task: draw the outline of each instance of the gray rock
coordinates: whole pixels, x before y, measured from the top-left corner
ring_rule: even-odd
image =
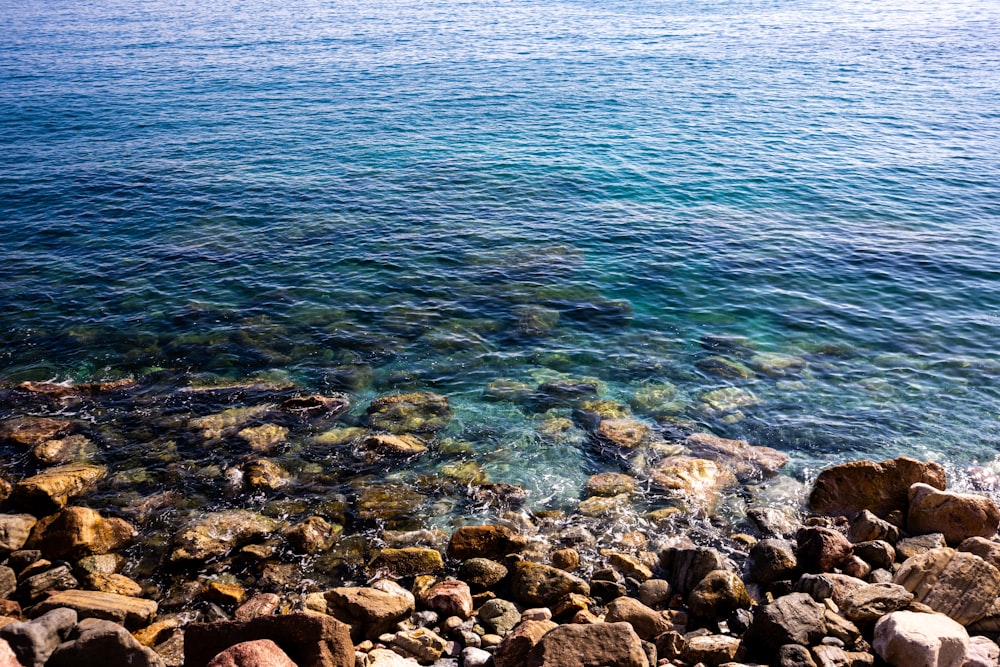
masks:
[[[79,583],[67,566],[63,565],[39,573],[23,580],[18,587],[19,596],[30,601],[34,601],[44,593],[48,591],[73,589],[79,587]]]
[[[77,623],[77,613],[71,609],[60,608],[54,609],[31,621],[12,623],[0,629],[0,638],[5,639],[25,667],[43,667],[53,652],[69,635]]]
[[[746,645],[756,654],[768,657],[773,656],[784,644],[798,644],[804,646],[811,646],[818,642],[826,633],[825,606],[814,601],[807,593],[793,593],[779,598],[771,603],[758,608],[751,626],[744,638]]]
[[[663,550],[659,557],[661,566],[665,572],[667,580],[676,592],[686,597],[701,581],[708,573],[717,570],[728,569],[726,559],[715,549],[698,547],[689,549],[672,547]]]
[[[149,648],[143,646],[123,627],[113,622],[95,619],[83,619],[70,635],[70,640],[58,646],[46,663],[46,667],[77,667],[90,664],[100,664],[104,667],[163,667],[164,662],[156,652]]]
[[[816,667],[816,664],[807,648],[797,644],[788,644],[780,647],[778,653],[778,665],[781,667]]]
[[[941,548],[947,546],[944,535],[940,533],[930,533],[907,538],[900,539],[895,546],[898,555],[904,560],[927,552],[933,549]]]
[[[881,540],[874,540],[854,544],[854,554],[859,557],[875,569],[890,569],[895,559],[895,550],[889,542]]]
[[[0,598],[7,598],[17,589],[17,579],[14,570],[5,566],[0,566]]]
[[[843,608],[844,615],[851,621],[862,624],[873,623],[886,614],[905,608],[914,598],[913,594],[900,585],[892,584],[872,584],[861,587],[849,595]]]
[[[481,606],[478,614],[482,625],[495,634],[503,636],[512,630],[521,620],[521,615],[514,603],[503,599],[490,599]]]
[[[479,648],[473,647],[466,647],[461,654],[461,662],[464,667],[488,667],[492,661],[492,654]]]
[[[798,562],[791,544],[783,539],[770,538],[761,540],[751,548],[748,563],[748,573],[752,581],[765,585],[781,580],[794,578],[798,568]]]

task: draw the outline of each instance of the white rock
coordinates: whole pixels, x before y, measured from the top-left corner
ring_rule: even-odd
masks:
[[[466,647],[462,652],[461,656],[463,667],[484,667],[490,662],[492,655],[488,652],[478,648],[470,647]]]
[[[552,612],[547,608],[541,607],[543,608],[533,608],[525,610],[521,615],[521,621],[530,620],[540,621],[543,620],[551,620],[552,616]]]
[[[375,649],[367,654],[367,667],[415,667],[419,664],[415,660],[403,657],[393,651],[386,649]]]
[[[905,611],[897,611],[882,617],[875,626],[873,646],[877,654],[892,667],[962,667],[970,641],[968,634],[964,627],[945,615],[936,613],[930,614]]]
[[[1000,646],[984,636],[976,636],[971,638],[963,667],[996,667],[1000,662]]]

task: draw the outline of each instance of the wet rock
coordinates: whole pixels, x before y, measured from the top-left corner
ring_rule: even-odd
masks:
[[[673,624],[662,614],[648,607],[638,600],[627,597],[619,597],[607,604],[607,614],[605,619],[607,623],[629,623],[639,637],[648,641],[661,634],[675,629]]]
[[[650,426],[636,419],[623,418],[605,419],[600,422],[594,432],[595,437],[603,444],[625,450],[633,450],[641,447],[649,442],[652,436],[652,430]]]
[[[947,545],[943,534],[939,533],[930,533],[928,534],[899,539],[895,546],[897,553],[905,560],[926,553],[931,550],[946,547]]]
[[[361,440],[369,431],[361,427],[336,427],[323,432],[317,436],[312,440],[317,444],[331,446],[343,446],[352,444]]]
[[[969,537],[994,537],[1000,524],[1000,509],[989,497],[941,491],[927,484],[917,483],[909,488],[909,508],[907,516],[907,527],[911,533],[942,533],[949,544],[957,544]]]
[[[983,636],[975,636],[970,638],[965,660],[962,667],[996,667],[1000,662],[1000,647],[988,638]]]
[[[169,558],[174,561],[205,561],[224,556],[232,550],[256,540],[261,539],[276,531],[280,525],[277,521],[248,510],[229,510],[218,512],[210,512],[192,520],[173,537],[173,549]]]
[[[494,401],[520,402],[526,400],[534,394],[534,388],[526,383],[509,379],[499,379],[494,381],[489,382],[482,395],[483,400]]]
[[[901,586],[894,584],[871,584],[859,588],[848,596],[843,607],[843,614],[854,623],[863,624],[873,623],[885,615],[905,608],[914,598],[913,594]]]
[[[164,662],[153,650],[142,645],[121,625],[108,621],[89,618],[81,621],[69,636],[67,641],[58,646],[46,663],[46,667],[77,667],[98,662],[105,667],[164,667]]]
[[[496,525],[463,526],[453,533],[447,549],[447,555],[451,558],[462,560],[473,558],[498,558],[520,551],[527,545],[527,541],[524,537],[517,535],[506,526]]]
[[[478,611],[478,616],[483,626],[494,634],[503,636],[510,632],[521,620],[521,615],[515,603],[501,599],[491,599],[484,603]]]
[[[749,366],[759,373],[773,377],[783,377],[805,368],[806,364],[805,360],[800,357],[786,354],[776,353],[757,353],[752,356],[749,361]]]
[[[35,525],[28,543],[29,548],[40,549],[47,558],[76,560],[93,555],[105,554],[123,546],[138,534],[136,529],[129,523],[121,519],[102,517],[97,511],[82,507],[68,507],[58,513],[40,520]]]
[[[715,376],[731,379],[749,379],[755,377],[755,373],[749,368],[739,362],[719,356],[713,356],[697,360],[694,365],[704,373]]]
[[[802,593],[793,593],[775,599],[772,603],[757,608],[753,622],[744,640],[756,655],[773,656],[784,644],[798,644],[804,646],[813,646],[826,634],[825,607],[812,599],[809,595]]]
[[[93,618],[111,621],[132,629],[148,625],[156,616],[158,605],[155,601],[103,592],[78,590],[66,590],[55,593],[32,608],[32,613],[36,615],[61,607],[66,607],[74,610],[80,618]]]
[[[93,458],[97,453],[97,446],[83,435],[71,435],[63,438],[44,441],[32,448],[32,455],[39,464],[46,465],[60,465],[78,462],[83,462]]]
[[[107,473],[107,467],[85,464],[69,464],[69,465],[53,467],[17,483],[14,488],[14,495],[27,505],[33,512],[47,513],[63,508],[71,499],[91,491]]]
[[[631,508],[630,496],[623,494],[617,496],[611,497],[593,496],[582,501],[578,504],[576,512],[582,516],[596,518],[607,516]]]
[[[406,485],[394,483],[380,483],[376,484],[367,484],[358,489],[355,507],[357,514],[362,520],[391,521],[414,514],[424,500],[424,496]]]
[[[638,592],[640,601],[644,604],[652,608],[656,608],[670,601],[673,591],[669,583],[663,579],[648,579],[641,584]]]
[[[892,667],[961,667],[969,644],[969,636],[962,625],[941,614],[925,614],[906,611],[897,611],[885,616],[876,624],[873,645],[875,652]]]
[[[186,627],[184,638],[184,667],[207,667],[215,656],[234,645],[245,642],[266,639],[275,643],[297,667],[355,667],[355,657],[347,626],[328,616],[299,613],[294,614],[262,616],[245,622],[227,621],[212,623],[195,623]]]
[[[322,517],[313,515],[307,518],[287,530],[285,536],[290,546],[299,553],[314,554],[324,552],[332,546],[343,530],[342,526],[338,524],[332,524]]]
[[[789,460],[788,456],[770,447],[752,446],[745,440],[734,440],[721,438],[708,433],[697,433],[689,435],[683,443],[695,456],[716,461],[731,470],[741,479],[746,480],[775,475]]]
[[[444,428],[452,418],[452,412],[446,397],[435,393],[425,392],[393,395],[378,398],[371,403],[367,410],[368,424],[375,429],[395,434],[431,432]]]
[[[490,590],[506,578],[509,570],[499,562],[484,558],[472,558],[463,562],[459,570],[458,575],[461,580],[467,582],[472,590]]]
[[[246,486],[249,490],[261,490],[270,491],[284,487],[289,482],[287,474],[279,465],[267,459],[255,459],[244,464],[243,469]]]
[[[852,546],[845,536],[834,529],[816,526],[801,528],[796,537],[797,542],[796,555],[799,566],[807,572],[815,573],[820,572],[831,572],[843,565],[852,554]]]
[[[631,413],[628,407],[616,401],[597,399],[583,400],[573,408],[573,419],[584,428],[591,430],[596,429],[602,420],[626,419],[631,417]]]
[[[363,446],[368,450],[384,456],[415,456],[424,453],[427,449],[427,445],[417,436],[410,434],[395,435],[386,433],[375,433],[365,437],[362,442]]]
[[[902,457],[878,463],[871,461],[854,461],[829,468],[821,472],[814,483],[809,499],[810,508],[813,512],[829,515],[848,515],[867,509],[883,519],[894,510],[907,511],[909,486],[921,482],[942,490],[946,487],[945,471],[938,463],[924,462]]]
[[[429,609],[437,612],[443,617],[456,616],[463,619],[467,619],[472,615],[473,607],[473,601],[470,588],[465,582],[456,580],[449,580],[434,585],[422,598],[425,606]]]
[[[342,395],[328,396],[316,394],[290,398],[281,403],[280,409],[284,412],[304,418],[323,418],[332,419],[346,412],[350,407],[350,402],[347,396]]]
[[[684,411],[686,404],[675,385],[668,383],[644,384],[640,386],[629,400],[631,407],[635,410],[649,415],[655,418],[666,417],[678,414]]]
[[[33,447],[45,441],[57,438],[73,428],[73,421],[31,416],[22,416],[6,420],[0,423],[0,441],[7,441],[13,444],[28,447]]]
[[[720,665],[734,660],[740,647],[740,640],[736,637],[721,635],[706,635],[692,637],[686,641],[680,656],[690,664]]]
[[[537,563],[522,561],[514,564],[511,579],[511,593],[516,601],[532,606],[548,606],[565,595],[572,593],[589,595],[590,591],[586,582],[557,568]]]
[[[527,667],[578,667],[582,665],[601,665],[605,667],[648,667],[649,663],[640,638],[628,624],[609,622],[583,625],[575,624],[558,626],[543,636],[529,652],[526,663]],[[497,667],[511,666],[497,662]]]
[[[714,570],[706,575],[694,588],[688,596],[688,606],[691,613],[694,618],[708,621],[727,616],[736,610],[749,608],[753,602],[742,581],[736,573],[728,570]]]
[[[21,549],[29,538],[32,529],[37,521],[33,515],[27,514],[0,514],[0,557],[4,557],[11,552]]]
[[[526,667],[529,653],[542,637],[559,626],[551,621],[525,621],[519,625],[501,641],[494,654],[494,661],[495,667]]]
[[[108,574],[102,573],[90,573],[82,578],[82,582],[87,589],[109,593],[113,593],[126,596],[137,597],[141,596],[143,592],[142,586],[135,581],[123,575],[115,573]]]
[[[237,608],[234,613],[234,619],[238,621],[247,621],[260,616],[272,615],[278,608],[280,604],[280,600],[279,596],[273,593],[257,593],[246,602]]]
[[[703,393],[699,397],[703,411],[711,415],[722,415],[738,413],[743,408],[747,408],[761,403],[759,398],[748,390],[736,387],[725,387],[720,389],[713,390]]]
[[[848,532],[848,539],[853,543],[882,540],[894,545],[899,539],[899,529],[895,526],[866,510],[862,510],[851,521]]]
[[[21,664],[27,667],[43,667],[53,652],[69,635],[77,623],[77,614],[71,609],[54,609],[30,621],[12,623],[0,628],[0,639],[5,640]]]
[[[245,441],[253,451],[263,454],[268,454],[272,452],[281,444],[287,441],[289,431],[287,427],[275,424],[263,424],[258,426],[248,427],[238,431],[237,436]]]
[[[651,487],[680,497],[696,506],[711,509],[719,503],[719,495],[724,489],[737,485],[737,479],[730,470],[711,460],[686,456],[670,456],[661,461],[649,472]]]
[[[444,568],[444,563],[440,552],[434,549],[419,547],[407,547],[398,549],[390,548],[382,549],[379,553],[368,565],[369,572],[385,571],[395,577],[401,577],[436,573]]]
[[[747,510],[747,516],[760,533],[766,538],[785,538],[794,535],[801,525],[784,511],[766,507],[754,507]]]
[[[78,588],[79,583],[67,566],[62,565],[28,576],[22,575],[18,588],[18,594],[22,599],[33,601],[45,593],[53,591]]]
[[[751,548],[748,561],[748,574],[751,580],[766,586],[777,581],[794,578],[798,571],[798,562],[791,544],[784,540],[772,538],[759,541]]]
[[[344,587],[336,588],[324,594],[327,607],[325,612],[350,626],[352,635],[358,641],[364,638],[375,639],[392,628],[394,624],[412,614],[415,608],[415,598],[410,592],[391,582],[381,581],[378,588],[372,587]]]
[[[962,625],[969,625],[985,615],[993,602],[1000,594],[1000,571],[976,555],[945,547],[931,550],[924,554],[907,559],[896,573],[894,583],[901,585],[914,594],[916,601],[950,617]]]
[[[582,400],[596,398],[598,391],[598,386],[596,382],[578,381],[571,381],[567,380],[543,383],[537,387],[532,397],[536,410],[540,412],[559,407],[570,407]]]
[[[207,440],[214,440],[237,432],[254,420],[262,418],[276,407],[271,404],[263,404],[255,406],[231,408],[218,413],[192,419],[188,422],[189,427],[200,430],[203,437]]]
[[[513,313],[516,321],[515,330],[520,336],[535,337],[543,337],[549,335],[556,327],[560,318],[560,311],[542,306],[531,304],[523,304],[515,307]]]
[[[589,496],[594,496],[611,497],[623,494],[631,495],[636,491],[638,483],[635,478],[624,474],[607,472],[593,475],[589,478],[585,486],[585,493]]]
[[[675,592],[685,597],[712,571],[728,569],[726,560],[719,552],[714,549],[702,547],[690,548],[680,548],[672,547],[660,551],[660,564],[666,579]]]

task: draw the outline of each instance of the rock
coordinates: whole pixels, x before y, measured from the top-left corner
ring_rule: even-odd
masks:
[[[511,593],[516,601],[532,606],[548,606],[568,593],[590,594],[589,586],[581,579],[551,566],[525,561],[514,563],[511,580]]]
[[[554,550],[550,555],[550,560],[553,566],[566,571],[571,572],[580,567],[580,556],[578,550],[571,548]]]
[[[629,400],[631,407],[640,412],[645,413],[655,418],[663,418],[678,414],[684,411],[686,404],[675,385],[665,382],[660,384],[650,383],[641,385]]]
[[[575,403],[587,399],[596,398],[598,391],[598,386],[596,382],[578,381],[556,381],[539,384],[532,397],[535,409],[540,412],[544,412],[552,408],[563,407],[572,407]]]
[[[296,665],[280,647],[269,639],[242,642],[228,648],[218,654],[209,662],[207,667],[296,667]]]
[[[520,402],[528,399],[533,395],[534,391],[532,386],[519,381],[508,379],[498,379],[487,384],[487,388],[483,391],[482,398],[489,401],[499,401]]]
[[[794,535],[800,526],[786,511],[767,507],[754,507],[747,510],[747,516],[764,538],[785,538]]]
[[[242,468],[244,475],[247,490],[262,490],[267,491],[280,489],[288,483],[287,473],[277,464],[267,459],[257,459],[246,462]]]
[[[175,535],[173,539],[174,548],[169,558],[174,561],[202,561],[211,560],[225,555],[232,550],[264,537],[278,530],[279,522],[249,510],[228,510],[207,513],[188,522],[187,526]]]
[[[596,496],[611,497],[623,494],[631,495],[636,491],[638,483],[636,479],[628,475],[617,473],[608,472],[593,475],[589,478],[585,486],[585,491],[588,496]]]
[[[494,654],[494,663],[496,667],[526,667],[528,655],[531,650],[542,637],[559,626],[551,621],[525,621],[518,626],[500,642]]]
[[[520,336],[539,337],[548,335],[555,329],[561,316],[558,310],[534,304],[520,304],[514,308],[514,314],[516,321],[515,329]]]
[[[17,657],[7,641],[1,638],[0,639],[0,667],[23,667],[22,663],[18,661]]]
[[[839,613],[827,608],[825,612],[825,616],[827,627],[827,636],[840,640],[844,646],[851,647],[856,647],[862,639],[861,631],[854,623],[845,618]]]
[[[625,450],[633,450],[641,447],[649,442],[652,436],[652,430],[650,426],[638,420],[629,418],[619,418],[615,419],[603,419],[594,432],[595,437],[603,444]]]
[[[161,642],[176,630],[181,627],[182,617],[176,615],[163,618],[142,629],[138,630],[132,635],[141,645],[151,647]]]
[[[597,518],[623,511],[631,508],[630,496],[622,494],[617,496],[611,497],[593,496],[580,502],[576,511],[581,516]]]
[[[258,426],[248,427],[238,431],[237,436],[244,440],[251,448],[255,452],[262,454],[268,454],[275,450],[279,444],[286,442],[289,431],[287,427],[274,424],[263,424]]]
[[[606,623],[629,623],[639,637],[648,641],[661,634],[675,629],[673,624],[662,614],[648,607],[639,601],[628,597],[618,597],[607,605],[607,614],[605,619]]]
[[[853,547],[854,554],[861,558],[873,568],[890,569],[895,560],[896,552],[890,543],[880,540],[874,540],[865,542],[855,543]]]
[[[740,644],[739,638],[725,635],[706,635],[692,637],[687,640],[680,656],[690,664],[718,665],[735,660]]]
[[[358,489],[355,510],[361,520],[390,522],[394,520],[414,514],[424,500],[424,496],[411,488],[407,485],[394,483],[368,483]]]
[[[822,527],[806,527],[799,530],[796,537],[797,543],[796,553],[798,564],[807,572],[813,573],[822,572],[830,572],[843,565],[852,554],[852,546],[845,536],[834,529]]]
[[[446,396],[428,392],[403,394],[382,397],[372,401],[367,410],[367,419],[370,426],[375,429],[397,434],[437,431],[447,426],[452,417],[452,412]]]
[[[791,544],[785,540],[774,538],[767,538],[759,541],[751,548],[748,561],[748,574],[751,580],[766,586],[776,581],[794,578],[798,571],[798,562]]]
[[[609,622],[588,625],[572,624],[559,626],[544,635],[529,652],[526,663],[527,667],[578,667],[590,665],[600,665],[604,667],[648,667],[649,663],[640,638],[627,623],[613,623]],[[510,667],[508,663],[501,664],[498,660],[497,667]]]
[[[22,575],[18,590],[18,595],[25,600],[32,602],[43,594],[52,591],[78,588],[79,583],[72,575],[68,567],[63,564],[27,577]]]
[[[761,400],[749,390],[737,387],[726,387],[702,393],[699,397],[703,411],[713,416],[731,415],[739,412],[741,408],[747,408],[759,404]]]
[[[801,576],[794,586],[795,592],[806,592],[817,601],[821,601],[831,598],[838,607],[843,606],[850,594],[859,588],[868,584],[864,581],[844,574],[832,573],[827,573],[822,575],[808,574]]]
[[[441,657],[447,645],[444,639],[428,628],[423,627],[413,630],[397,632],[392,642],[393,647],[405,656],[413,657],[420,663],[425,665],[433,663]]]
[[[745,440],[724,439],[708,433],[694,433],[685,438],[684,445],[697,457],[713,460],[731,470],[742,480],[758,479],[775,475],[789,460],[788,456],[770,447],[752,446]]]
[[[927,605],[936,611],[947,615],[962,625],[969,625],[985,615],[993,602],[1000,594],[1000,571],[976,555],[945,547],[932,550],[906,560],[896,574],[893,582],[913,593],[916,601]]]
[[[904,560],[923,554],[934,549],[946,547],[947,545],[942,533],[931,533],[923,535],[900,539],[895,546],[897,553]]]
[[[480,591],[491,589],[505,579],[508,573],[508,569],[498,562],[484,558],[471,558],[462,563],[458,573],[460,579],[468,583],[471,589]]]
[[[506,600],[496,598],[487,601],[479,609],[478,616],[483,626],[493,634],[503,636],[510,632],[521,620],[521,615],[514,603]]]
[[[708,621],[727,616],[737,609],[748,609],[753,602],[742,581],[736,573],[728,570],[714,570],[706,575],[695,587],[688,596],[688,606],[691,613],[694,618]]]
[[[654,489],[664,491],[699,507],[710,509],[718,505],[720,492],[729,487],[737,485],[736,477],[730,470],[711,460],[686,456],[670,456],[657,463],[656,467],[650,470],[650,483]]]
[[[749,379],[755,377],[754,372],[743,364],[720,356],[711,356],[696,361],[695,365],[698,369],[707,374],[730,379]]]
[[[845,616],[854,623],[864,624],[873,623],[883,616],[906,607],[914,598],[913,594],[908,591],[903,587],[895,584],[871,584],[859,588],[848,596],[842,610]]]
[[[813,648],[812,652],[818,667],[871,667],[874,663],[874,656],[867,652],[859,651],[849,652],[838,646],[822,644]]]
[[[359,442],[368,432],[364,427],[336,427],[325,431],[316,436],[313,440],[316,444],[331,446],[344,446],[353,444]]]
[[[778,654],[778,665],[781,667],[817,667],[808,648],[797,644],[787,644],[780,647]]]
[[[194,623],[186,626],[184,638],[184,667],[207,667],[216,655],[234,645],[245,642],[267,639],[275,643],[297,667],[355,667],[355,657],[348,627],[335,619],[328,616],[300,613],[261,616],[245,622],[227,621],[212,623]]]
[[[364,655],[364,660],[356,662],[357,667],[415,667],[418,663],[414,659],[404,657],[392,650],[376,648]]]
[[[447,580],[432,586],[422,598],[422,602],[429,610],[437,612],[442,618],[457,617],[467,619],[472,615],[473,607],[473,601],[470,588],[465,582],[457,580]]]
[[[462,650],[461,657],[461,664],[465,667],[488,667],[493,658],[492,654],[479,648],[468,646]]]
[[[326,396],[313,394],[315,395],[300,396],[287,399],[281,403],[280,409],[285,412],[303,418],[321,418],[332,419],[346,412],[350,407],[349,398],[345,395]]]
[[[188,422],[189,427],[200,430],[203,437],[207,440],[215,440],[239,431],[253,421],[264,417],[276,407],[272,403],[246,407],[235,407],[216,413],[192,419]]]
[[[93,489],[107,474],[107,467],[85,464],[71,464],[51,468],[17,483],[14,488],[14,494],[32,510],[37,509],[44,514],[63,508],[72,499]]]
[[[961,667],[996,667],[1000,662],[1000,647],[988,638],[983,636],[975,636],[970,638],[965,660]]]
[[[963,626],[943,614],[926,614],[907,611],[897,611],[882,617],[875,626],[873,645],[875,652],[892,667],[961,667],[969,644],[969,636]]]
[[[98,662],[105,667],[164,667],[164,662],[157,653],[136,641],[123,626],[109,621],[89,618],[81,621],[69,636],[69,640],[58,647],[46,663],[46,667],[77,667]]]
[[[364,638],[375,639],[392,628],[394,624],[412,614],[415,608],[415,601],[413,595],[398,585],[386,585],[392,582],[379,582],[381,588],[367,587],[344,587],[336,588],[324,594],[327,605],[327,612],[341,621],[350,625],[352,636],[359,641]]]
[[[979,556],[992,565],[1000,570],[1000,543],[992,540],[981,537],[969,537],[958,545],[958,551],[969,552]]]
[[[78,560],[75,565],[75,570],[85,575],[90,574],[112,574],[116,573],[125,565],[126,561],[122,555],[115,553],[109,553],[105,554],[99,554],[85,557]]]
[[[883,518],[894,510],[907,511],[909,486],[921,482],[942,490],[946,488],[945,470],[939,464],[931,462],[921,462],[904,456],[879,463],[867,460],[850,462],[829,468],[821,472],[814,483],[809,499],[809,506],[813,512],[829,515],[849,515],[862,510],[868,510]]]
[[[402,577],[423,574],[432,574],[444,569],[444,562],[440,552],[434,549],[421,547],[407,547],[403,548],[385,548],[370,562],[367,568],[369,572],[377,572],[384,571],[395,577]]]
[[[238,621],[247,621],[260,616],[272,615],[278,608],[280,604],[280,600],[279,596],[273,593],[257,593],[246,602],[236,609],[234,613],[234,619]]]
[[[772,656],[785,644],[798,644],[804,646],[813,646],[826,634],[825,607],[812,599],[809,595],[802,593],[792,593],[776,599],[771,603],[757,608],[752,624],[744,638],[745,642],[755,655]]]
[[[290,546],[298,553],[314,554],[326,551],[332,546],[343,530],[342,526],[338,524],[332,524],[321,516],[310,516],[286,531],[285,536]]]
[[[917,483],[909,488],[909,508],[907,516],[907,527],[911,533],[942,533],[949,544],[957,544],[969,537],[982,537],[989,538],[995,536],[1000,525],[1000,510],[994,502],[985,496],[949,492],[939,490],[927,484]]]
[[[11,623],[0,628],[0,639],[5,640],[21,664],[27,667],[43,667],[53,652],[69,635],[77,623],[77,614],[71,609],[54,609],[30,621]]]
[[[655,608],[661,605],[669,602],[673,594],[673,591],[668,581],[661,579],[648,579],[641,584],[638,592],[640,601],[651,608]]]
[[[27,514],[0,514],[0,557],[4,557],[11,552],[19,550],[24,546],[37,519],[33,515]]]
[[[104,518],[97,511],[82,507],[68,507],[56,514],[42,519],[35,525],[28,543],[29,548],[39,548],[47,558],[77,560],[88,556],[104,554],[120,548],[137,535],[137,530],[129,523],[119,518]]]
[[[158,606],[155,601],[95,591],[65,590],[56,593],[39,603],[32,610],[33,615],[41,614],[60,607],[64,607],[74,610],[80,618],[93,618],[111,621],[132,629],[148,625],[156,615]]]
[[[507,526],[496,525],[463,526],[454,532],[448,545],[447,554],[450,558],[461,560],[473,558],[499,558],[524,549],[527,544],[527,540],[521,536],[514,534]]]
[[[0,423],[0,441],[8,441],[13,444],[29,447],[33,447],[45,441],[59,437],[73,427],[73,422],[68,420],[61,420],[43,417],[23,416],[6,420]]]
[[[11,595],[17,588],[17,578],[13,569],[5,566],[0,566],[0,599],[5,599]]]
[[[382,433],[368,434],[362,441],[362,445],[368,450],[384,456],[415,456],[424,453],[427,449],[427,445],[417,436],[410,434],[403,434],[397,435]]]
[[[100,573],[91,573],[84,576],[82,579],[84,586],[89,589],[101,592],[113,593],[126,596],[137,597],[141,596],[143,592],[141,585],[129,578],[123,575],[115,573],[110,574]]]
[[[883,540],[894,545],[899,539],[899,529],[895,526],[866,510],[862,510],[852,519],[848,532],[848,538],[850,542],[855,543],[877,540]]]
[[[606,556],[610,565],[624,576],[642,582],[653,576],[652,570],[637,557],[625,553],[605,551],[601,554]]]
[[[32,450],[32,455],[39,464],[46,465],[60,465],[89,460],[97,454],[97,448],[95,444],[84,436],[78,434],[42,442],[34,446]]]
[[[806,367],[806,361],[800,357],[786,354],[776,353],[756,353],[749,359],[749,366],[758,372],[768,376],[777,377],[786,376]]]
[[[595,430],[602,420],[626,419],[632,416],[628,407],[616,401],[596,399],[582,401],[575,406],[572,413],[573,419],[577,424],[589,430]]]
[[[726,559],[715,549],[701,547],[691,548],[681,548],[672,547],[662,550],[659,557],[661,566],[670,585],[675,591],[686,598],[702,579],[712,571],[728,569]]]

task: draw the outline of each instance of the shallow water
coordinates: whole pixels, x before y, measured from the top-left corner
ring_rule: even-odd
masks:
[[[0,375],[5,381],[106,379],[169,370],[193,382],[265,376],[352,395],[357,416],[377,394],[428,389],[448,395],[457,415],[444,436],[466,441],[493,481],[525,485],[535,509],[571,507],[587,475],[619,465],[593,454],[582,437],[554,445],[537,434],[540,415],[511,403],[483,401],[487,383],[503,377],[530,384],[578,377],[599,379],[606,398],[626,402],[644,385],[670,383],[678,389],[674,414],[692,427],[777,448],[793,457],[788,474],[803,480],[834,461],[905,454],[942,461],[957,480],[969,465],[999,465],[1000,170],[999,5],[983,0],[952,2],[546,2],[298,3],[83,2],[60,6],[28,0],[0,12],[0,249]],[[801,361],[786,373],[733,379],[706,372],[706,358],[717,355],[748,365],[759,352],[792,355]],[[758,401],[737,411],[706,409],[703,394],[730,385],[751,391]],[[138,433],[108,450],[129,466],[158,436]],[[412,470],[390,473],[404,480],[441,462],[432,457]]]

